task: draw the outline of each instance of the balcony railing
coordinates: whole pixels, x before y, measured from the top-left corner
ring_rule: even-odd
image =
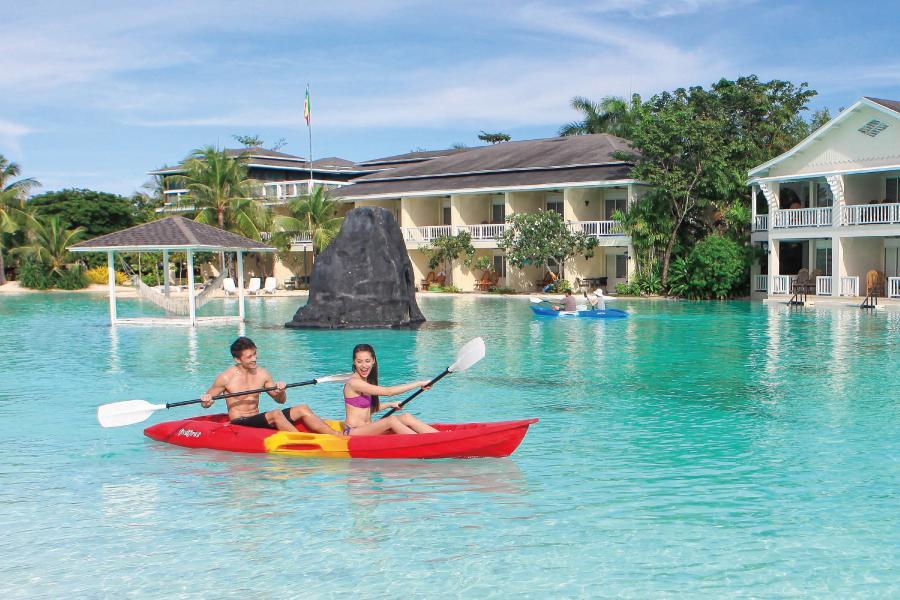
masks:
[[[859,276],[842,276],[840,279],[840,289],[839,294],[842,296],[859,296]]]
[[[796,276],[786,275],[774,275],[772,278],[772,290],[770,293],[774,295],[781,294],[786,294],[790,293],[792,280],[796,278]]]
[[[502,236],[506,228],[506,224],[480,224],[478,225],[469,225],[453,226],[454,235],[464,231],[469,233],[474,241],[495,240]]]
[[[768,275],[755,275],[753,279],[754,283],[754,292],[766,292],[768,288]]]
[[[843,207],[842,216],[844,225],[887,224],[895,224],[900,223],[900,204],[894,203],[889,203],[885,204],[848,205]]]
[[[752,230],[755,231],[768,231],[768,215],[757,215],[754,220]]]
[[[900,277],[888,277],[887,280],[887,290],[886,288],[887,297],[892,298],[900,298]]]
[[[292,235],[291,242],[292,245],[299,245],[308,244],[312,243],[312,232],[303,232],[293,236]]]
[[[602,221],[578,221],[570,222],[569,225],[573,232],[579,233],[583,233],[589,236],[601,237],[601,236],[624,235],[624,232],[619,221],[613,220],[606,220]]]
[[[830,296],[833,294],[832,287],[833,278],[830,276],[816,276],[816,295],[823,296]]]
[[[442,225],[440,226],[408,227],[402,228],[404,239],[411,242],[429,242],[440,237],[444,237],[453,235],[452,226],[448,225]]]
[[[833,211],[831,207],[824,207],[820,208],[788,209],[779,210],[774,213],[774,228],[780,228],[811,227],[830,226],[832,223],[832,217]]]

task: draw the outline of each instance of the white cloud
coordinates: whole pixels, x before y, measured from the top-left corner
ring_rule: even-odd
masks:
[[[19,158],[22,154],[20,139],[33,131],[32,129],[27,126],[17,123],[0,119],[0,148],[12,156]]]

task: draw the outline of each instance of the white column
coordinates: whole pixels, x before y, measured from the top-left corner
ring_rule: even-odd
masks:
[[[768,275],[767,296],[771,296],[773,294],[774,286],[774,276],[779,275],[780,273],[780,241],[770,239],[769,243],[768,266]]]
[[[832,236],[832,288],[834,296],[840,296],[840,278],[845,275],[842,241],[839,236]]]
[[[115,325],[117,317],[116,311],[115,288],[116,283],[115,278],[115,272],[114,251],[108,251],[108,276],[109,298],[109,304],[110,320],[112,325]]]
[[[237,253],[237,278],[238,282],[237,284],[239,304],[239,317],[242,322],[245,317],[244,294],[244,287],[243,283],[244,279],[243,266],[243,253],[239,250]]]
[[[168,250],[163,250],[163,269],[164,291],[164,295],[168,297],[169,293],[169,254]]]
[[[188,288],[189,298],[189,313],[191,324],[192,326],[196,324],[196,302],[194,292],[194,273],[193,252],[189,249],[187,252]]]
[[[754,231],[756,221],[757,211],[757,186],[752,184],[751,189],[751,232]]]

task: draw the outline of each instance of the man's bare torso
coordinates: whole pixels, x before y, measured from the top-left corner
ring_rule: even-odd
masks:
[[[249,372],[238,367],[234,366],[223,372],[225,390],[229,393],[264,387],[270,379],[270,375],[266,369],[257,367],[254,372]],[[254,416],[259,413],[259,394],[255,393],[226,399],[229,419],[233,420],[238,418]]]

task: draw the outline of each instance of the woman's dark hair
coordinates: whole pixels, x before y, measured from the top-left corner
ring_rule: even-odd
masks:
[[[231,353],[234,358],[239,358],[244,350],[249,349],[255,349],[257,348],[254,342],[248,337],[240,336],[232,344],[230,348]]]
[[[373,358],[373,365],[366,379],[367,382],[373,385],[378,385],[378,366],[376,354],[372,346],[368,344],[357,344],[353,350],[352,357],[354,360],[358,352],[368,352]],[[380,401],[378,395],[372,395],[371,398],[370,408],[373,413],[380,410]],[[355,371],[355,365],[352,365],[351,369]]]

